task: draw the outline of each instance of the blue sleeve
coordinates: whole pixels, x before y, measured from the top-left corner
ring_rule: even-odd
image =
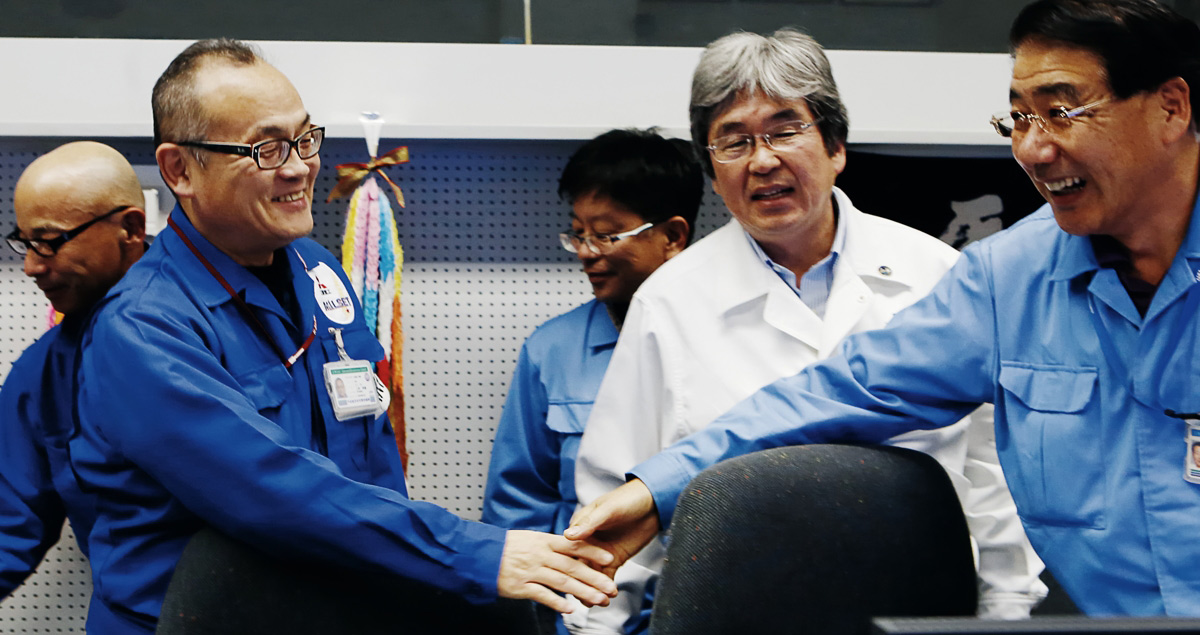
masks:
[[[308,557],[353,568],[402,575],[475,600],[494,600],[505,530],[464,520],[431,503],[410,500],[396,491],[347,479],[331,460],[304,447],[305,439],[295,439],[261,413],[205,343],[218,339],[201,321],[149,301],[144,307],[121,306],[98,319],[85,340],[81,378],[80,410],[86,432],[105,438],[114,455],[108,461],[132,463],[190,511],[218,529],[281,558]]]
[[[955,423],[981,404],[993,400],[996,337],[994,299],[982,244],[969,248],[929,295],[896,315],[886,328],[849,336],[838,354],[766,386],[703,429],[633,469],[630,474],[642,480],[652,492],[663,527],[668,527],[679,495],[690,480],[704,468],[725,459],[772,447],[827,442],[877,443],[908,431],[941,427]]]
[[[30,348],[12,368],[0,392],[0,598],[6,597],[34,571],[48,550],[59,538],[66,513],[61,500],[54,488],[46,451],[39,439],[35,422],[40,415],[37,390],[42,377],[38,362],[47,354],[42,341]]]
[[[508,528],[555,532],[557,511],[563,502],[559,491],[561,442],[560,435],[547,426],[548,400],[545,387],[541,380],[539,366],[531,361],[527,343],[522,349],[496,433],[491,458],[483,507],[482,521]]]

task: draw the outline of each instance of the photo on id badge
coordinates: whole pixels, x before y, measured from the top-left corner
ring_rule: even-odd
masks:
[[[335,417],[340,420],[372,414],[379,414],[381,402],[377,389],[375,375],[371,364],[366,360],[348,360],[326,363],[324,369],[326,386],[331,399]]]
[[[1187,431],[1187,453],[1185,457],[1185,461],[1184,480],[1196,484],[1200,484],[1200,422],[1193,420],[1189,420]]]

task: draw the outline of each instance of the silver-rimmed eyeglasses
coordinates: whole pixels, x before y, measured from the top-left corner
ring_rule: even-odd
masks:
[[[276,169],[286,164],[293,148],[301,160],[306,160],[318,154],[322,144],[325,131],[325,127],[314,127],[304,132],[294,139],[270,139],[251,144],[202,141],[189,141],[179,142],[178,145],[199,148],[210,151],[253,158],[259,168],[265,170]]]
[[[748,156],[754,151],[756,140],[760,139],[770,148],[777,151],[789,151],[797,148],[803,143],[805,134],[817,124],[817,120],[811,121],[794,120],[780,123],[759,134],[750,134],[744,133],[724,135],[716,138],[706,148],[718,163],[730,163]]]
[[[21,237],[19,229],[15,229],[4,237],[11,249],[19,255],[24,256],[31,250],[45,258],[52,258],[65,243],[77,237],[90,227],[100,221],[126,210],[131,209],[129,205],[122,205],[91,219],[72,229],[64,231],[52,238],[39,238],[29,239]]]
[[[1036,123],[1043,132],[1050,134],[1062,134],[1069,130],[1075,119],[1097,107],[1112,101],[1112,97],[1107,97],[1082,106],[1068,109],[1064,106],[1056,107],[1049,110],[1046,116],[1014,110],[993,115],[990,120],[997,133],[1006,138],[1011,138],[1014,133],[1024,133],[1028,132],[1032,123]]]
[[[610,234],[597,234],[589,235],[571,231],[559,234],[561,246],[567,251],[573,253],[578,253],[582,246],[586,246],[595,253],[604,254],[611,252],[615,245],[623,239],[636,236],[655,225],[657,223],[648,222],[638,227],[625,232]]]

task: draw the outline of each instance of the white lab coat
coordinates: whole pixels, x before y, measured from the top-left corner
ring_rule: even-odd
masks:
[[[912,228],[858,211],[841,190],[833,189],[841,223],[846,223],[845,244],[834,265],[834,278],[822,320],[755,253],[743,228],[734,220],[661,266],[636,292],[584,433],[576,467],[576,487],[581,505],[622,484],[629,469],[704,426],[761,387],[835,353],[847,334],[883,327],[895,313],[925,295],[958,258],[958,252],[938,240]],[[1028,610],[1046,594],[1037,577],[1043,567],[1026,540],[996,457],[990,405],[971,416],[977,419],[968,445],[968,419],[948,428],[905,434],[891,442],[930,453],[946,468],[964,504],[981,557],[981,614],[996,617],[1028,616]],[[607,609],[593,609],[567,622],[576,633],[617,633],[628,616],[641,608],[644,583],[661,570],[665,547],[656,540],[618,573],[622,595]]]

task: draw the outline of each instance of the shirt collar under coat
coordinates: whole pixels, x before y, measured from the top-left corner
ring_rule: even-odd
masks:
[[[772,260],[765,252],[760,244],[746,231],[745,236],[755,254],[764,265],[770,268],[779,276],[810,306],[812,298],[805,297],[804,288],[804,280],[808,279],[816,273],[823,273],[826,284],[824,291],[824,296],[826,300],[833,284],[833,274],[837,259],[844,249],[846,230],[846,223],[841,221],[839,212],[840,204],[835,195],[834,200],[835,232],[830,251],[816,263],[801,277],[797,277],[794,273]],[[823,305],[825,300],[820,300]]]
[[[278,314],[288,324],[291,320],[269,289],[251,272],[237,263],[200,234],[178,203],[170,214],[175,222],[193,244],[226,280],[234,290],[242,296],[247,304]],[[189,270],[187,277],[193,289],[207,307],[212,308],[233,300],[225,288],[214,278],[173,229],[166,227],[160,233],[157,241],[162,243],[174,262]],[[295,258],[289,258],[294,277],[297,268],[303,269]]]
[[[847,271],[859,278],[883,285],[898,285],[902,288],[909,288],[919,283],[921,272],[910,266],[906,256],[898,251],[894,242],[867,227],[868,220],[863,212],[857,209],[841,190],[835,186],[833,192],[839,211],[839,223],[844,223],[845,231],[843,243],[835,265],[831,294],[840,284],[839,280]],[[729,258],[730,276],[718,276],[717,283],[723,286],[714,296],[729,298],[730,308],[765,296],[773,287],[771,280],[780,281],[778,276],[758,259],[749,243],[740,239],[736,248],[742,252],[738,258]],[[746,280],[758,280],[759,284],[746,284]],[[737,225],[737,220],[731,220],[730,225]],[[785,284],[778,287],[786,290]],[[745,232],[738,225],[737,230]]]

